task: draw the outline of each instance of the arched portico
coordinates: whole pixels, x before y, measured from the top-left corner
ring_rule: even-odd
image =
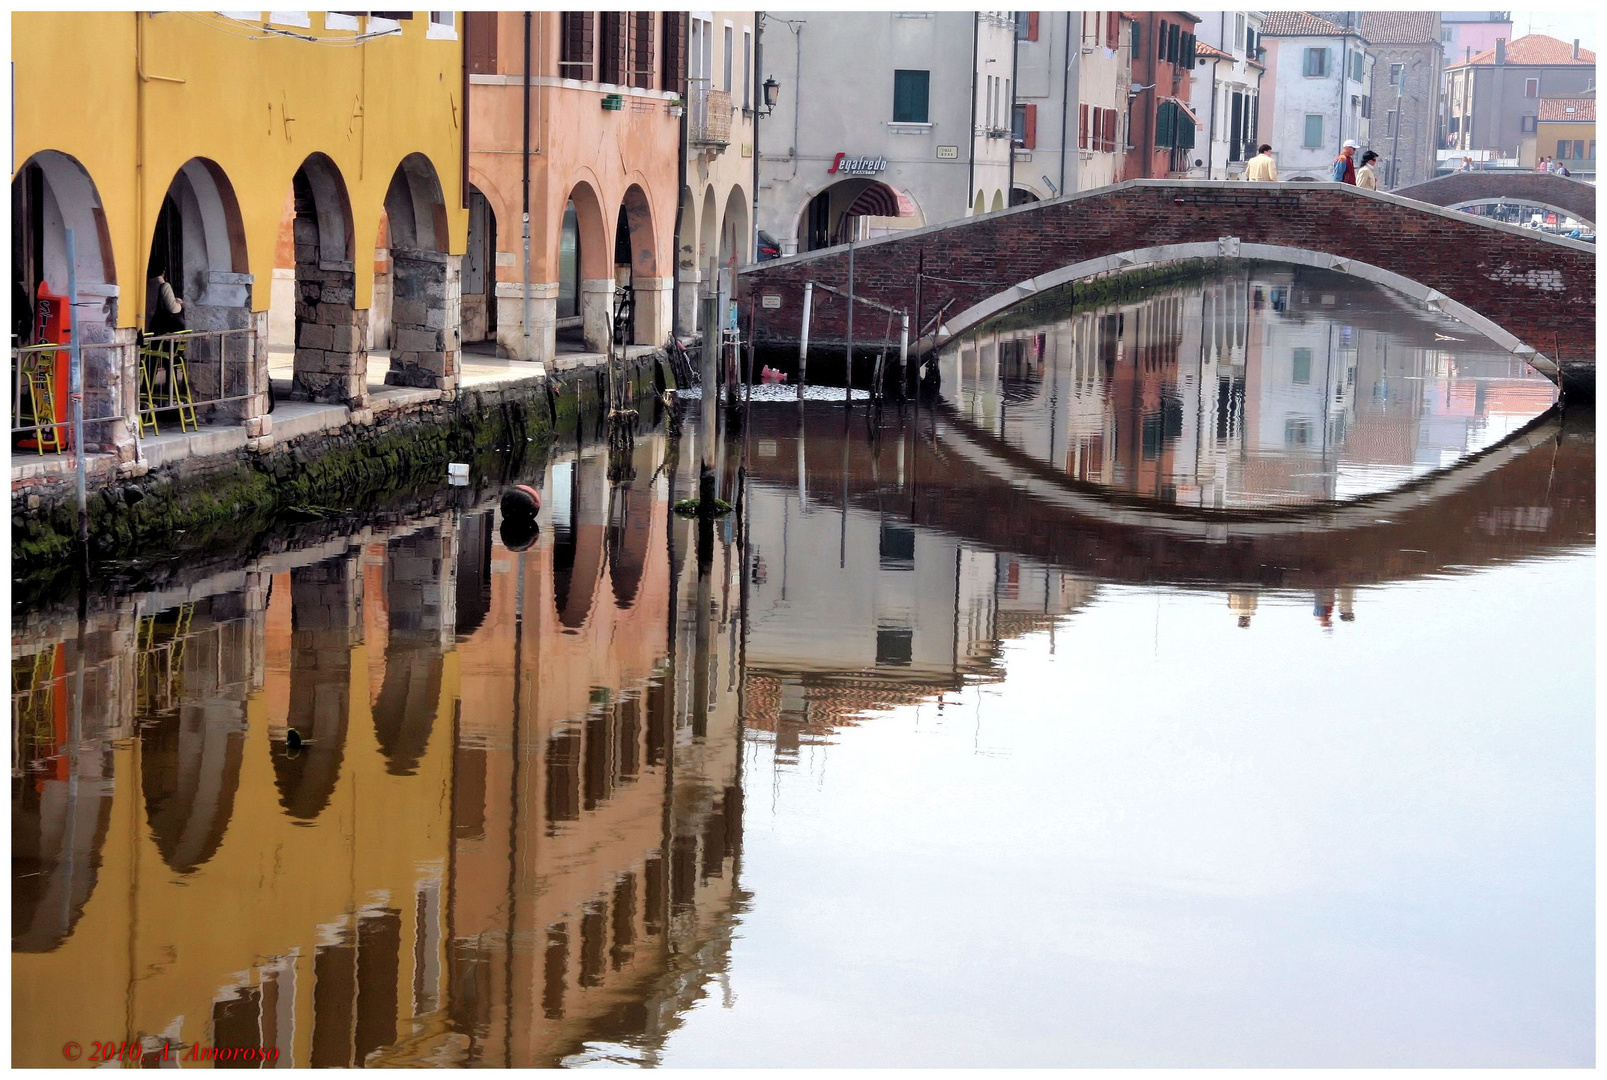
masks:
[[[599,352],[605,348],[610,335],[614,280],[612,265],[612,231],[597,190],[590,181],[580,180],[571,189],[551,229],[549,264],[553,272],[556,313],[553,323],[557,334],[578,330],[585,347]],[[543,355],[551,355],[555,346],[549,346]]]
[[[620,206],[616,238],[616,279],[623,276],[631,289],[635,310],[630,344],[662,345],[669,331],[672,277],[666,275],[661,264],[655,217],[647,195],[641,186],[633,183],[626,191]],[[623,266],[619,263],[620,255],[628,255],[629,262]]]
[[[384,203],[389,236],[389,260],[391,283],[391,361],[385,384],[448,389],[456,386],[461,322],[461,296],[460,257],[448,254],[447,219],[444,196],[434,167],[426,156],[416,153],[405,156],[395,169]]]
[[[697,325],[697,301],[701,275],[698,259],[698,205],[690,186],[683,186],[680,201],[680,214],[675,241],[679,284],[676,300],[675,323],[683,333],[693,331]]]
[[[352,211],[345,182],[333,160],[317,152],[306,159],[293,176],[293,232],[295,275],[295,352],[291,396],[314,401],[342,403],[358,409],[367,405],[367,353],[368,309],[355,308],[355,248]]]

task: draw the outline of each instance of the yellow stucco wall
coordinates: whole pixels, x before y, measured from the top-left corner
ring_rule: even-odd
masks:
[[[1588,154],[1590,144],[1596,140],[1596,131],[1594,122],[1543,122],[1538,125],[1538,131],[1536,139],[1538,156],[1556,158],[1558,142],[1562,140],[1581,140],[1585,142]]]
[[[56,150],[76,158],[93,179],[105,209],[120,291],[118,325],[133,326],[144,309],[145,269],[162,200],[174,175],[191,157],[208,158],[223,169],[238,201],[253,286],[252,307],[261,312],[268,308],[277,233],[294,173],[310,153],[321,152],[334,161],[344,179],[351,206],[358,309],[371,305],[374,260],[362,257],[377,236],[386,192],[399,161],[410,153],[422,153],[434,164],[446,210],[450,253],[464,253],[468,214],[461,206],[462,45],[458,39],[429,39],[426,11],[401,24],[401,33],[352,45],[356,32],[325,29],[323,13],[312,12],[309,28],[286,28],[324,43],[270,35],[262,25],[203,12],[15,13],[12,18],[15,101],[14,165],[19,167],[40,150]]]

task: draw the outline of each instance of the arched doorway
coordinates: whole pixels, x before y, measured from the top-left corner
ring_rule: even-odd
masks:
[[[58,151],[42,151],[29,158],[15,174],[11,189],[12,231],[12,334],[20,346],[65,342],[67,335],[53,329],[64,310],[68,284],[66,231],[74,230],[78,305],[70,314],[72,332],[82,344],[106,343],[114,340],[119,296],[115,264],[103,208],[95,183],[77,160]],[[133,388],[124,388],[122,369],[116,350],[92,349],[83,353],[85,417],[124,415],[124,399],[131,404]],[[131,442],[131,425],[109,421],[86,426],[86,449],[96,452],[111,448],[120,436]],[[68,373],[64,363],[50,381],[56,402],[55,415],[64,418],[67,411]],[[30,412],[14,419],[16,424],[33,424]],[[56,311],[56,319],[41,318],[41,299],[46,313]],[[24,410],[33,404],[24,394]]]
[[[242,215],[230,180],[216,162],[194,157],[177,172],[167,190],[154,227],[147,263],[143,324],[148,335],[181,328],[186,332],[182,352],[190,393],[197,404],[196,417],[201,422],[233,422],[262,412],[266,402],[252,400],[253,395],[266,392],[266,371],[250,332],[253,324],[251,305],[253,279],[249,271]],[[164,310],[162,283],[169,284],[183,310],[176,315]]]
[[[974,198],[972,210],[973,215],[980,215],[985,212],[985,197],[982,191],[978,190]]]
[[[345,183],[333,161],[319,152],[305,159],[292,179],[292,240],[295,277],[294,306],[294,355],[291,395],[299,399],[363,406],[367,400],[367,351],[368,311],[355,308],[355,256],[351,209]]]
[[[388,229],[391,294],[391,360],[385,384],[446,389],[456,384],[461,309],[458,290],[451,287],[458,276],[455,260],[447,253],[447,220],[442,190],[433,165],[422,153],[405,156],[394,172],[384,202]]]
[[[739,184],[728,195],[722,220],[719,259],[722,268],[730,268],[734,254],[735,265],[739,268],[754,262],[754,249],[749,225],[750,209],[747,196]]]
[[[612,249],[608,242],[610,234],[599,197],[589,183],[582,181],[572,188],[550,234],[555,241],[549,260],[557,281],[555,325],[558,339],[573,349],[605,351],[610,334],[614,280],[612,272]]]
[[[629,344],[663,344],[663,337],[668,331],[668,282],[660,273],[658,239],[652,210],[646,194],[640,186],[633,184],[626,191],[622,200],[616,224],[615,259],[615,280],[620,285],[629,287],[634,313]]]
[[[862,178],[842,180],[816,194],[807,205],[799,222],[800,251],[813,250],[885,234],[900,228],[912,227],[920,221],[920,210],[909,196],[879,181]],[[868,219],[882,219],[881,225]]]
[[[1039,195],[1024,187],[1017,186],[1012,189],[1010,206],[1018,206],[1041,201]]]
[[[690,187],[684,185],[681,193],[680,214],[676,237],[676,255],[679,272],[679,291],[676,301],[676,314],[675,323],[681,333],[696,331],[697,321],[699,275],[698,256],[698,207]]]
[[[463,260],[461,295],[462,341],[464,345],[496,339],[497,326],[496,293],[496,266],[497,220],[492,206],[480,189],[471,185],[469,200],[469,217],[467,250]]]

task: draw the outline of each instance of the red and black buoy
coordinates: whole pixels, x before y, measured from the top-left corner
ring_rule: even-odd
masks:
[[[505,490],[501,502],[501,511],[505,518],[535,519],[539,513],[541,505],[541,499],[539,491],[528,485],[520,484]]]

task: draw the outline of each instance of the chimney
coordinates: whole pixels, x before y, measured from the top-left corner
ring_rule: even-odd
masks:
[[[1572,51],[1572,59],[1576,61],[1580,60],[1580,39],[1574,39]]]
[[[1494,64],[1503,66],[1506,62],[1506,48],[1507,42],[1505,38],[1499,37],[1495,41],[1495,47]]]

